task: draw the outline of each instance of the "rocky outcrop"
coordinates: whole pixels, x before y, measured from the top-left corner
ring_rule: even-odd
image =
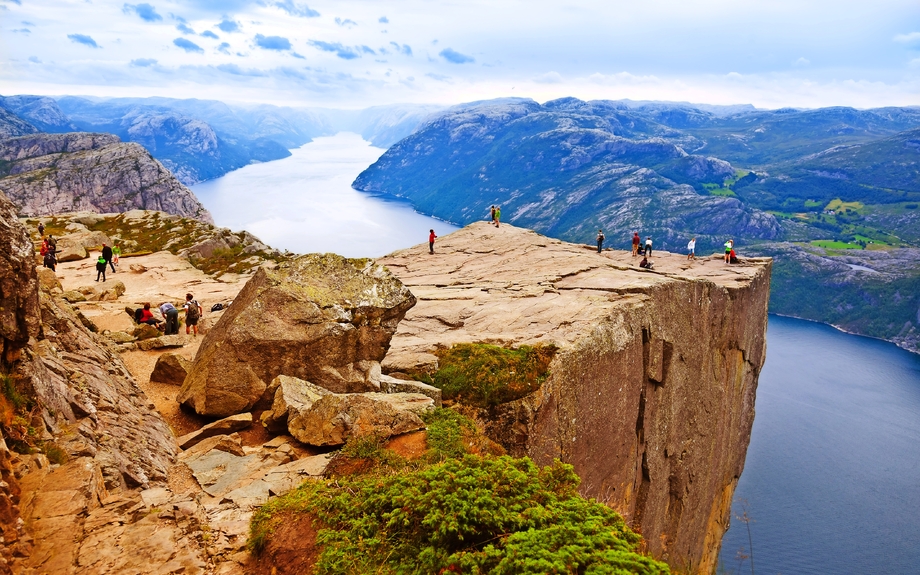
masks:
[[[313,254],[300,257],[271,269],[261,268],[246,285],[215,326],[206,335],[177,399],[202,415],[225,416],[251,409],[263,395],[269,382],[279,375],[287,375],[307,380],[333,392],[359,392],[379,389],[380,365],[398,323],[416,302],[410,291],[382,267],[366,260],[354,260],[331,254]]]
[[[689,262],[683,255],[655,253],[655,271],[641,270],[628,252],[603,253],[544,237],[533,232],[505,225],[498,229],[478,223],[440,239],[436,256],[429,256],[424,245],[379,259],[420,298],[399,327],[383,366],[384,372],[429,370],[436,368],[435,346],[467,342],[518,344],[552,343],[559,347],[546,381],[536,393],[481,415],[489,433],[515,455],[529,455],[542,465],[559,458],[574,465],[582,480],[581,491],[614,507],[642,533],[652,553],[678,567],[692,566],[693,573],[714,572],[722,535],[727,528],[732,495],[743,468],[753,420],[757,379],[765,357],[765,336],[771,260],[754,259],[729,267],[717,256]]]
[[[270,430],[287,429],[294,438],[303,443],[316,446],[336,446],[345,444],[349,438],[370,436],[384,438],[422,429],[426,426],[417,414],[435,408],[435,401],[429,397],[418,393],[367,393],[337,394],[303,380],[282,375],[273,380],[269,390],[274,390],[272,407],[262,414],[263,425]]]
[[[0,140],[0,160],[11,163],[7,176],[0,179],[0,188],[18,207],[20,213],[33,216],[85,210],[95,212],[122,212],[134,209],[158,210],[207,222],[213,222],[210,215],[190,190],[183,185],[142,147],[133,143],[122,143],[113,135],[75,132],[64,134],[35,134]]]

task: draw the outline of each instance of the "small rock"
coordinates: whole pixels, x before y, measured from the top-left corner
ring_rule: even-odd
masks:
[[[155,349],[177,348],[185,346],[185,337],[178,335],[164,335],[162,336],[146,339],[139,339],[136,345],[140,350],[147,351]]]
[[[129,269],[131,273],[142,274],[144,273],[149,269],[145,266],[138,264],[133,263],[129,265]]]
[[[188,372],[191,362],[185,358],[175,353],[164,353],[158,359],[149,380],[151,381],[176,385],[182,385]]]
[[[244,413],[225,418],[214,422],[205,426],[198,430],[185,435],[177,439],[179,446],[183,449],[187,449],[207,438],[218,435],[224,435],[245,429],[252,425],[252,413]]]
[[[121,331],[111,331],[106,334],[109,339],[116,343],[121,344],[133,342],[136,339],[128,333]]]
[[[417,393],[425,395],[429,397],[434,401],[435,407],[441,407],[442,403],[442,392],[439,388],[417,381],[399,379],[385,375],[381,375],[381,390],[387,393]]]
[[[148,324],[139,324],[130,334],[139,340],[144,340],[161,336],[163,334],[155,327]]]
[[[62,293],[61,298],[70,303],[75,303],[87,301],[86,296],[78,291],[74,290],[70,290]]]

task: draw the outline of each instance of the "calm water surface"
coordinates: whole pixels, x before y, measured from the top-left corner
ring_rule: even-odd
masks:
[[[764,575],[920,573],[920,357],[887,343],[845,334],[821,324],[770,316],[767,360],[761,375],[756,404],[756,416],[746,465],[735,496],[747,504],[754,549],[755,573]],[[220,226],[251,231],[272,246],[300,253],[331,251],[352,257],[374,257],[427,241],[429,227],[441,236],[455,230],[454,226],[416,213],[407,203],[370,196],[349,187],[356,176],[383,153],[353,133],[318,139],[294,151],[291,158],[247,167],[193,188]],[[748,536],[744,524],[735,519],[723,542],[722,558],[724,571],[750,573],[749,559],[740,564],[735,557],[742,546],[747,554]]]
[[[825,325],[770,315],[767,358],[759,382],[753,431],[744,471],[736,492],[735,515],[742,512],[740,501],[746,500],[753,542],[755,574],[920,574],[920,357],[878,340],[845,334]],[[751,573],[749,560],[739,568],[737,550],[749,547],[746,526],[735,518],[723,541],[722,558],[726,572]]]
[[[352,189],[351,184],[358,174],[378,159],[385,150],[373,147],[356,134],[340,133],[335,136],[319,138],[292,152],[292,156],[281,160],[247,166],[217,179],[196,185],[192,189],[220,226],[250,231],[270,246],[298,253],[333,252],[349,257],[378,257],[399,249],[427,242],[430,228],[440,236],[456,230],[456,226],[419,214],[406,202],[374,196]]]

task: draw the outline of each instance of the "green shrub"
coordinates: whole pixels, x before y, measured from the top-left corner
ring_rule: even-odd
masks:
[[[417,378],[441,389],[445,399],[456,400],[481,407],[490,407],[520,398],[538,389],[548,375],[548,369],[557,348],[552,345],[521,346],[515,349],[480,343],[455,344],[451,348],[434,351],[439,358],[439,369],[432,374],[422,374]]]
[[[429,448],[428,459],[435,462],[451,458],[459,458],[469,452],[463,437],[476,433],[476,427],[473,421],[450,409],[442,408],[425,413],[421,416],[427,427],[427,443]]]
[[[257,551],[271,534],[274,522],[293,513],[311,513],[318,521],[317,543],[321,548],[316,570],[318,574],[365,573],[393,574],[470,573],[523,574],[563,573],[568,574],[667,574],[668,567],[638,553],[641,538],[627,527],[620,516],[605,506],[577,495],[579,480],[571,466],[557,462],[540,470],[529,458],[466,456],[409,472],[385,477],[369,475],[342,478],[327,482],[308,482],[287,495],[269,502],[253,515],[249,545]]]

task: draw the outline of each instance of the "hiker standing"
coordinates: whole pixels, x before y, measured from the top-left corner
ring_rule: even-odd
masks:
[[[492,225],[495,225],[495,219],[496,221],[495,214],[496,209],[495,205],[491,205],[490,208],[490,220]]]
[[[646,257],[651,257],[652,255],[652,240],[651,236],[647,236],[645,243]]]
[[[696,241],[694,236],[689,242],[687,246],[688,253],[687,260],[695,259],[695,245]]]
[[[434,254],[434,244],[436,236],[434,230],[430,228],[429,241],[429,248],[430,254]]]
[[[48,236],[48,241],[49,249],[54,252],[56,253],[56,244],[57,244],[56,240],[51,233]]]
[[[641,239],[638,232],[634,232],[632,239],[632,256],[634,257],[638,255],[639,248]]]
[[[186,302],[183,307],[185,310],[186,335],[190,334],[190,328],[194,328],[194,335],[198,336],[198,324],[202,311],[200,304],[193,298],[193,294],[187,292],[186,297]]]
[[[113,274],[116,270],[112,261],[113,256],[113,252],[112,248],[103,243],[102,246],[102,257],[111,268]]]
[[[99,282],[100,274],[104,283],[106,280],[106,273],[107,261],[101,254],[96,263],[97,277],[95,281]]]
[[[121,252],[119,245],[116,243],[113,247],[112,249],[113,259],[114,264],[119,264],[119,260]]]
[[[500,206],[495,206],[495,226],[498,227],[500,226],[500,221],[501,213]]]
[[[605,237],[601,229],[598,230],[597,241],[597,245],[598,253],[601,253],[603,244]]]
[[[179,334],[179,322],[178,318],[179,310],[170,302],[165,302],[158,307],[165,319],[165,329],[164,334],[166,335]]]
[[[729,239],[729,240],[725,242],[724,246],[725,252],[725,263],[730,263],[730,256],[733,249],[733,239]]]
[[[39,222],[38,227],[39,236],[43,238],[45,226],[44,225],[42,222]]]

